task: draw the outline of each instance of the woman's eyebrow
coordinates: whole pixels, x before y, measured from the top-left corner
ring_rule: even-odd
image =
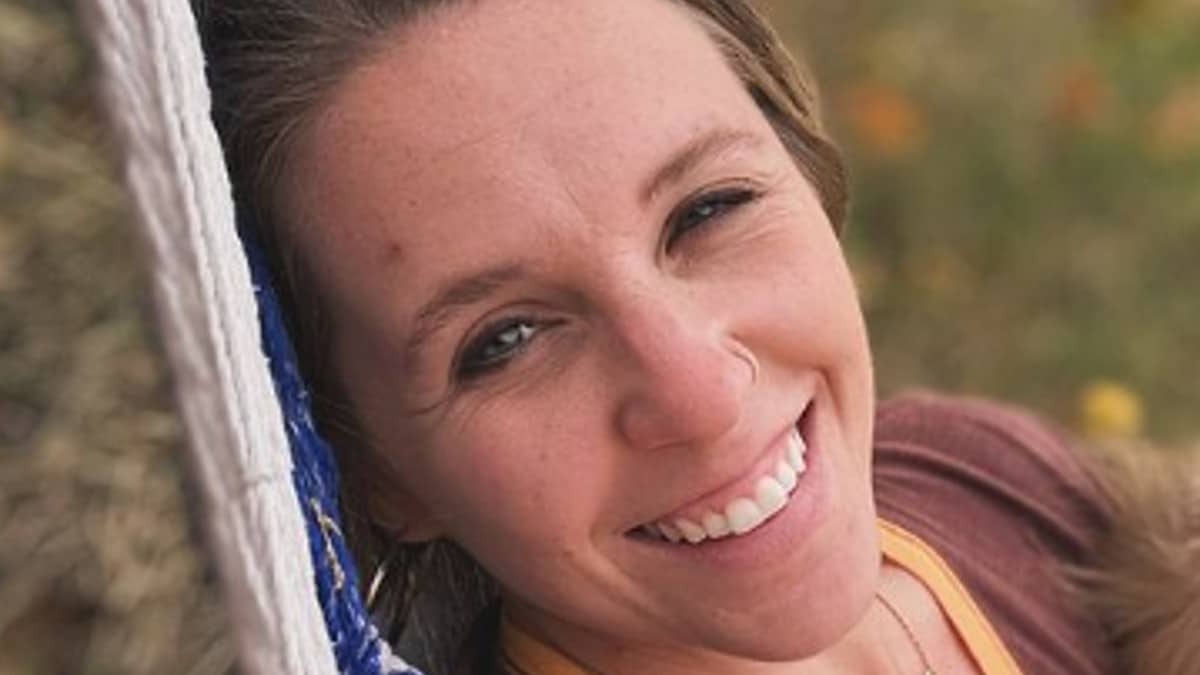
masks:
[[[671,184],[679,181],[708,158],[739,147],[758,147],[764,142],[759,136],[749,131],[727,127],[716,127],[694,137],[672,154],[650,178],[645,184],[640,192],[642,204],[649,203],[654,197]]]
[[[421,306],[414,319],[412,332],[406,342],[405,351],[407,362],[413,363],[429,338],[447,324],[459,310],[485,299],[510,282],[526,275],[526,268],[520,262],[505,262],[475,273],[452,279],[443,284],[430,300]],[[740,147],[758,147],[764,141],[751,131],[722,126],[709,129],[691,139],[669,156],[644,185],[640,192],[643,203],[647,203],[668,186],[680,180],[709,158]]]
[[[413,322],[413,328],[405,347],[406,361],[412,363],[416,359],[429,337],[443,327],[462,309],[485,299],[507,284],[527,275],[526,267],[518,262],[505,262],[485,269],[481,271],[450,279],[440,286],[431,299],[419,308]]]

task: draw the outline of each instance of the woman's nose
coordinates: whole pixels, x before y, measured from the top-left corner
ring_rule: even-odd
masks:
[[[657,303],[624,323],[624,328],[618,330],[622,347],[615,370],[621,380],[617,414],[618,430],[632,446],[645,449],[682,445],[702,445],[717,439],[736,426],[744,411],[751,386],[757,376],[758,366],[751,351],[726,330],[716,318],[701,311],[682,311],[665,303]]]

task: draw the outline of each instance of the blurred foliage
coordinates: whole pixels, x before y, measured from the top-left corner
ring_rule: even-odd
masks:
[[[853,173],[854,207],[848,245],[872,330],[883,392],[921,384],[1015,399],[1095,435],[1194,439],[1200,390],[1190,378],[1200,351],[1200,316],[1194,299],[1200,280],[1200,39],[1198,0],[1099,0],[1051,3],[1023,0],[964,3],[950,0],[777,2],[766,4],[822,77],[830,120],[847,151]],[[86,57],[67,1],[0,0],[0,675],[214,674],[228,672],[231,650],[211,579],[191,544],[188,495],[180,478],[177,431],[159,355],[147,335],[148,303],[108,145],[95,115]]]
[[[1200,38],[1200,4],[1194,0],[1057,2],[1006,0],[984,3],[864,0],[857,2],[764,3],[821,77],[828,119],[847,153],[852,173],[853,204],[848,244],[871,326],[882,392],[923,385],[1014,399],[1090,433],[1143,433],[1173,441],[1189,440],[1200,425],[1200,389],[1191,378],[1200,359]],[[1095,393],[1101,383],[1115,383],[1141,412],[1115,424],[1098,421]]]

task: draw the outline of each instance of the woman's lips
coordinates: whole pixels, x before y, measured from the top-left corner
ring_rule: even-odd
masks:
[[[800,430],[810,410],[806,410],[799,421],[790,428],[786,436],[784,447],[765,472],[752,482],[750,491],[704,509],[697,513],[695,509],[689,509],[690,515],[677,513],[640,526],[635,531],[643,536],[675,543],[700,544],[707,541],[748,534],[756,529],[785,507],[799,480],[807,470],[805,458],[808,446]]]

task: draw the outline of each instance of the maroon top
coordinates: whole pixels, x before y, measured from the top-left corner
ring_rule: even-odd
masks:
[[[1027,675],[1085,675],[1117,673],[1115,654],[1097,621],[1071,595],[1061,567],[1087,561],[1108,523],[1108,508],[1067,438],[1025,412],[978,399],[956,399],[918,392],[881,404],[877,419],[874,478],[879,515],[920,537],[951,566]]]

